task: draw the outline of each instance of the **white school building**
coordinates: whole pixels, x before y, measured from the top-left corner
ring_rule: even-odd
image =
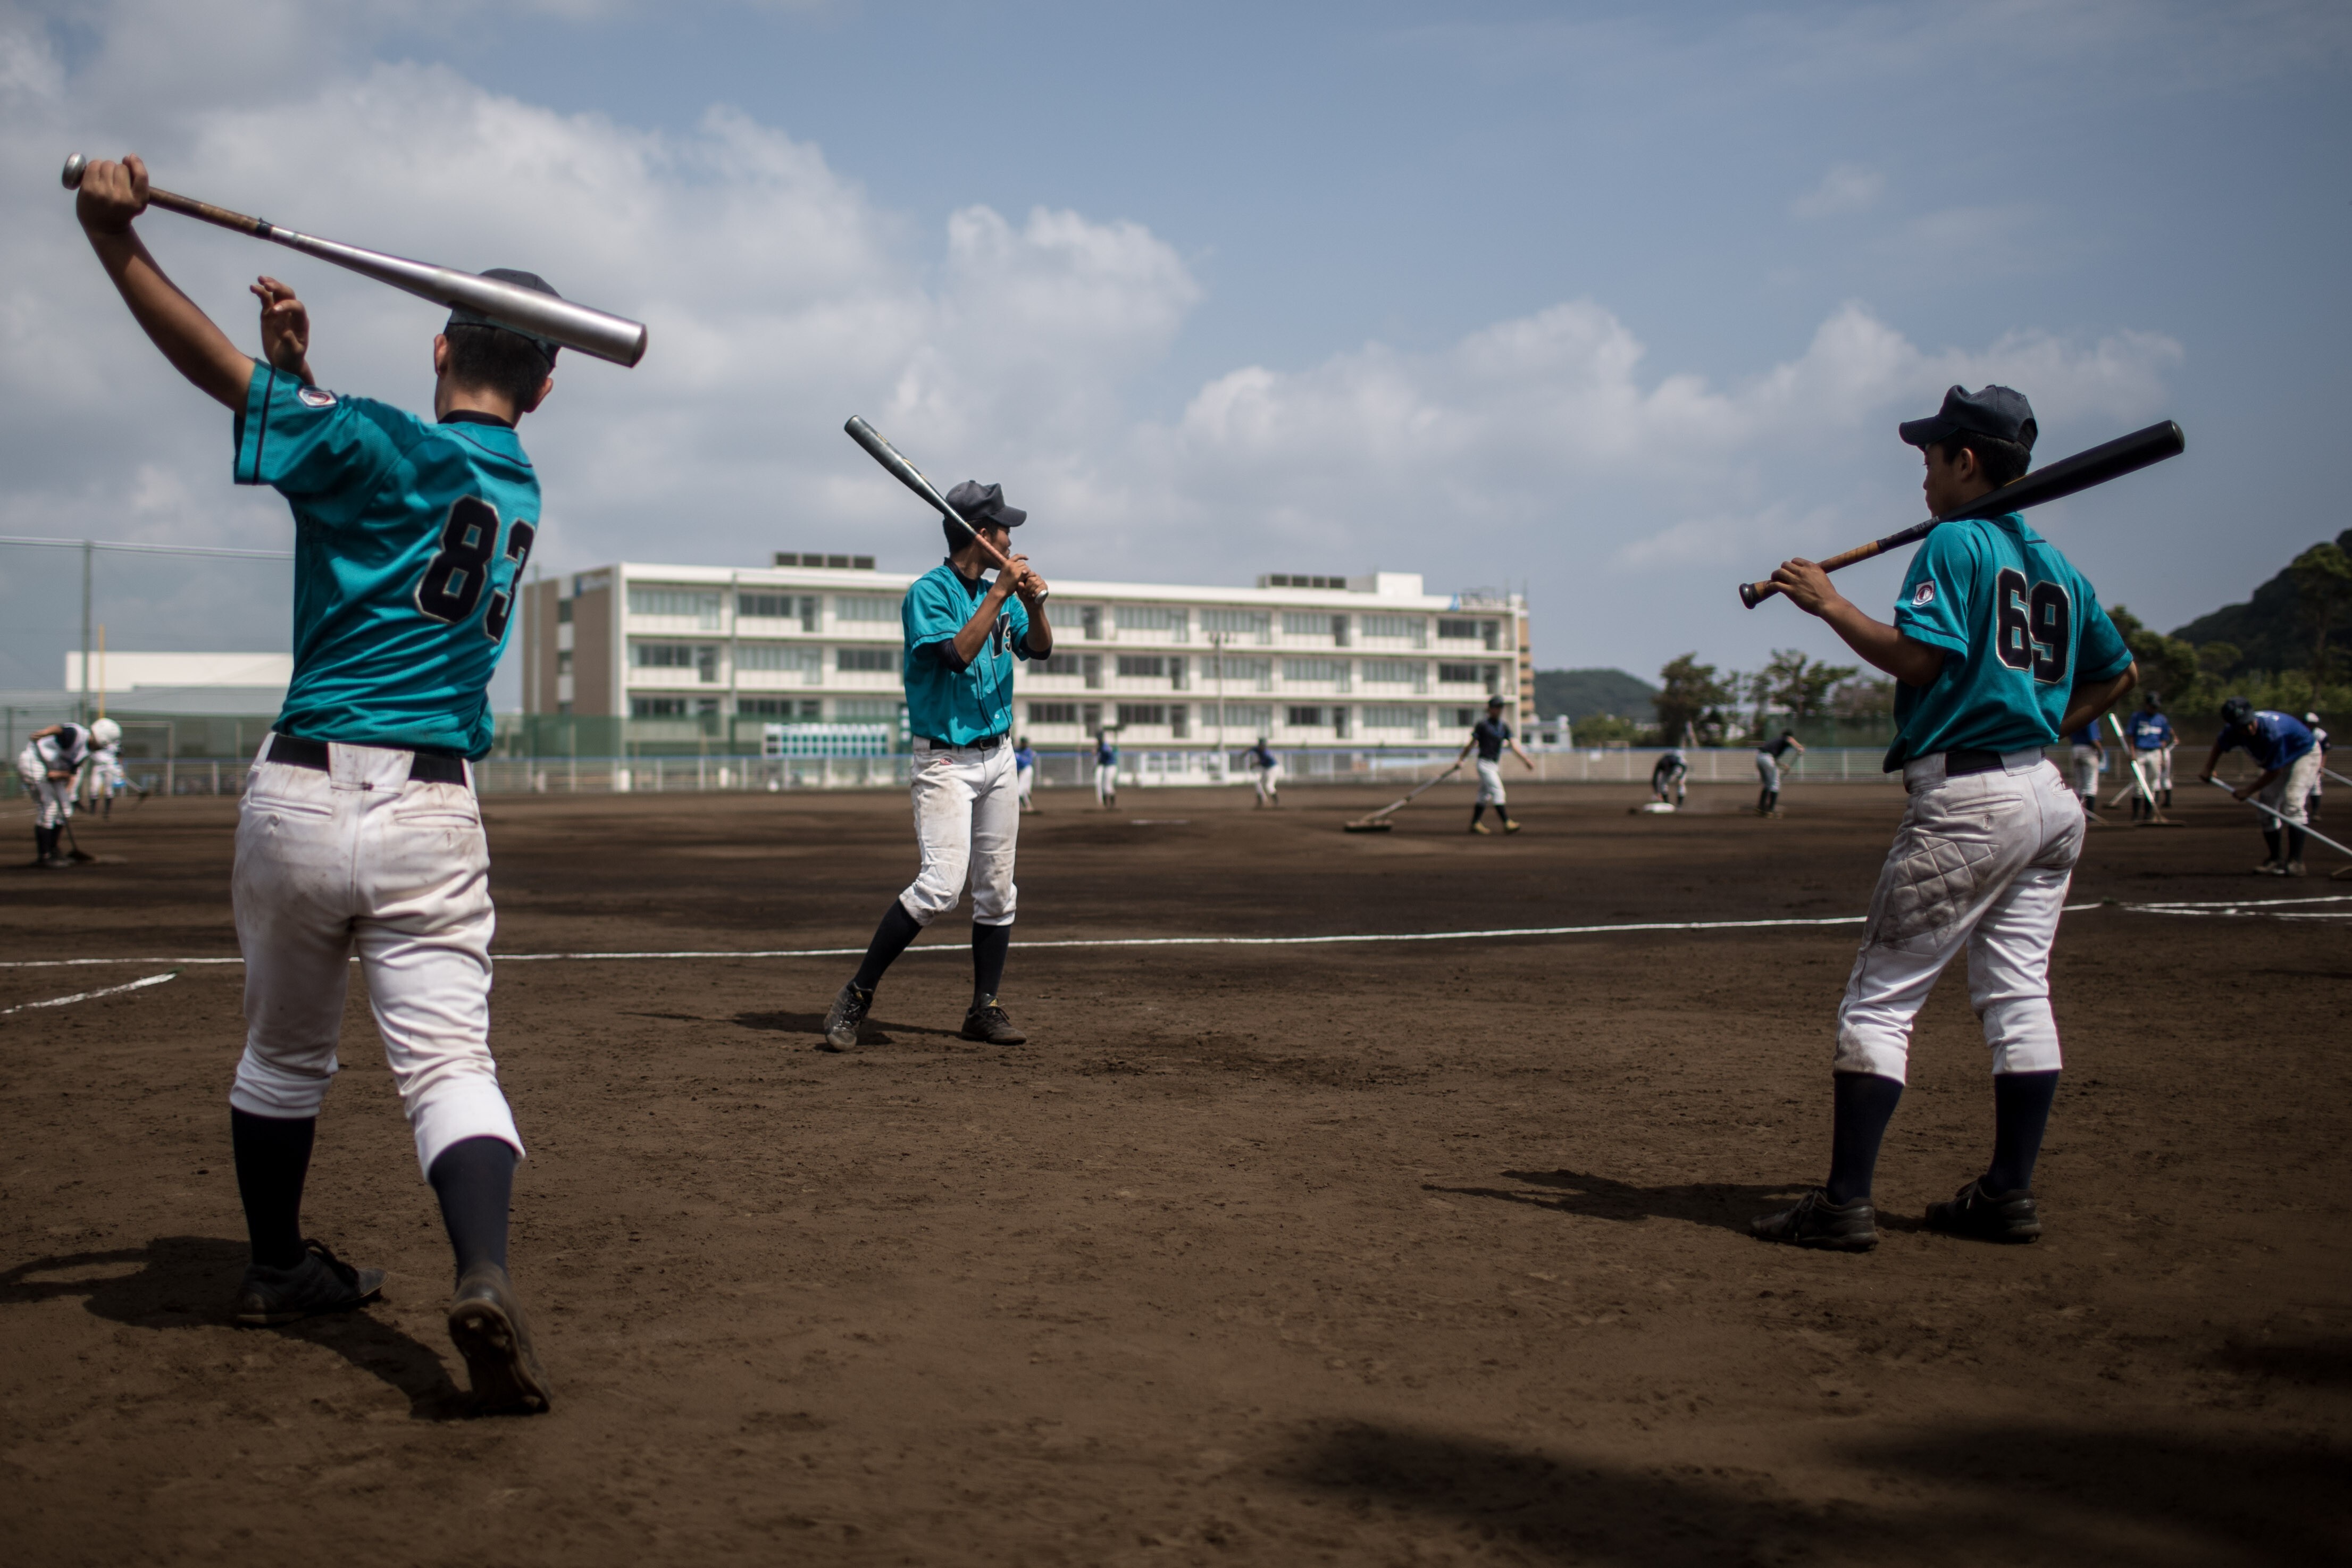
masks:
[[[1419,573],[1374,572],[1350,577],[1270,573],[1248,589],[1055,580],[1049,611],[1055,635],[1054,657],[1019,666],[1013,727],[1041,746],[1074,746],[1109,727],[1127,747],[1213,752],[1266,738],[1284,747],[1417,746],[1452,741],[1500,694],[1522,728],[1532,717],[1532,666],[1525,598],[1502,591],[1431,594]],[[899,601],[915,576],[876,570],[871,557],[779,552],[770,568],[733,569],[622,562],[529,585],[520,640],[525,713],[667,721],[752,741],[773,727],[877,727],[903,735]]]

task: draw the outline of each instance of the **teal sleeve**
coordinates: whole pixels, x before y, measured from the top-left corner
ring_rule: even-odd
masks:
[[[937,577],[928,575],[912,585],[902,605],[902,625],[907,647],[913,650],[953,638],[971,616],[970,605],[957,605],[947,583]]]
[[[2134,659],[2129,648],[2098,601],[2089,582],[2081,581],[2080,599],[2085,612],[2082,612],[2076,664],[2077,683],[2105,681],[2120,674]]]
[[[422,426],[414,417],[370,400],[346,398],[318,389],[257,362],[235,426],[236,450],[233,477],[237,484],[269,486],[309,510],[327,515],[355,515]]]
[[[1968,530],[1947,526],[1932,530],[1915,554],[1895,607],[1894,625],[1906,636],[1951,653],[1964,655],[1969,652],[1969,595],[1977,570]]]

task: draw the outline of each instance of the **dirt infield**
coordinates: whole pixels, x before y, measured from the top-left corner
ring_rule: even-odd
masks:
[[[2352,894],[2352,883],[2250,878],[2261,845],[2245,809],[2181,790],[2185,827],[2095,832],[2055,956],[2069,1069],[2039,1177],[2049,1235],[2013,1250],[1926,1235],[1912,1218],[1979,1168],[1991,1135],[1983,1050],[1957,977],[1930,1003],[1879,1177],[1885,1240],[1865,1258],[1806,1254],[1753,1242],[1745,1221],[1825,1165],[1828,1029],[1855,926],[1307,946],[1035,948],[1053,938],[1312,935],[1858,915],[1900,804],[1892,789],[1791,789],[1781,821],[1738,814],[1748,790],[1703,791],[1680,818],[1629,817],[1638,789],[1518,790],[1526,834],[1472,839],[1451,785],[1378,837],[1338,827],[1395,792],[1303,791],[1272,813],[1234,792],[1128,793],[1115,816],[1057,791],[1023,829],[1022,910],[1005,998],[1033,1044],[998,1051],[954,1037],[970,985],[961,924],[935,931],[892,972],[860,1052],[810,1050],[845,959],[525,962],[499,970],[495,1044],[532,1155],[518,1179],[514,1263],[559,1398],[546,1418],[466,1419],[441,1320],[448,1257],[357,990],[311,1181],[307,1228],[391,1278],[374,1310],[285,1331],[238,1331],[224,1314],[244,1256],[223,1101],[241,1036],[237,967],[194,966],[163,986],[0,1019],[7,1159],[0,1171],[0,1490],[6,1563],[1564,1563],[2305,1564],[2352,1561],[2350,922],[2153,915],[2130,903]],[[899,796],[492,799],[500,952],[858,947],[913,863]],[[156,800],[81,834],[117,864],[0,873],[5,959],[235,956],[226,891],[233,802]],[[0,1008],[144,978],[168,966],[0,969]],[[22,813],[0,821],[8,856],[30,846]]]

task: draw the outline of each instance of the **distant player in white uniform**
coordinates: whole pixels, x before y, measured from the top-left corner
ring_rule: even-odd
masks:
[[[1018,800],[1021,811],[1026,814],[1037,810],[1033,800],[1036,776],[1037,755],[1024,736],[1016,741],[1013,753],[1018,779]]]
[[[1474,724],[1471,735],[1456,757],[1455,768],[1475,749],[1478,757],[1475,766],[1479,787],[1467,831],[1483,835],[1491,833],[1481,819],[1486,808],[1493,805],[1507,834],[1517,833],[1523,825],[1510,817],[1500,766],[1501,754],[1507,748],[1532,771],[1536,765],[1524,750],[1503,716],[1507,700],[1498,695],[1488,697],[1486,716]]]
[[[334,1074],[352,956],[357,957],[424,1175],[436,1191],[458,1280],[446,1319],[483,1410],[543,1411],[550,1394],[506,1270],[509,1205],[521,1144],[488,1044],[492,915],[486,841],[468,770],[494,738],[486,688],[501,652],[540,513],[539,481],[513,428],[550,393],[555,346],[457,312],[433,345],[436,419],[320,389],[309,372],[307,309],[281,282],[260,279],[262,361],[246,356],[162,273],[131,228],[146,200],[146,172],[137,159],[89,166],[78,211],[94,249],[140,324],[176,368],[234,413],[235,482],[275,487],[290,502],[295,528],[294,676],[240,804],[232,890],[246,978],[247,1043],[229,1094],[235,1165],[254,1255],[233,1307],[236,1322],[265,1326],[358,1307],[381,1292],[383,1270],[351,1267],[300,1230],[300,1207],[320,1105]],[[552,294],[530,274],[488,274]]]
[[[16,761],[20,778],[35,807],[36,866],[47,869],[70,869],[76,862],[62,846],[66,825],[73,815],[78,780],[90,752],[90,730],[74,723],[49,726],[34,731]]]
[[[1777,738],[1764,743],[1756,749],[1756,764],[1759,779],[1758,815],[1771,817],[1780,815],[1780,770],[1782,758],[1791,749],[1801,756],[1806,749],[1790,730],[1784,728]]]
[[[1685,782],[1689,770],[1688,761],[1682,750],[1676,747],[1663,753],[1654,766],[1651,782],[1654,800],[1679,808],[1687,795]]]
[[[886,970],[924,928],[956,907],[970,882],[974,997],[960,1031],[963,1039],[1003,1047],[1026,1043],[998,1000],[1018,901],[1013,874],[1019,813],[1015,765],[1008,740],[1014,662],[1050,657],[1054,636],[1045,614],[1047,586],[1011,548],[1011,530],[1025,521],[1026,512],[1004,504],[1001,486],[967,480],[948,492],[947,501],[1015,568],[982,580],[990,560],[971,533],[943,517],[950,556],[915,582],[903,601],[904,681],[914,758],[910,790],[920,855],[918,875],[886,911],[859,967],[830,1005],[820,1050],[853,1049]]]
[[[2304,715],[2304,722],[2312,733],[2320,761],[2313,775],[2310,790],[2306,800],[2307,821],[2318,821],[2326,775],[2327,759],[2331,745],[2328,732],[2322,727],[2318,713],[2310,712]]]
[[[1252,759],[1255,787],[1255,807],[1270,808],[1278,807],[1278,792],[1282,766],[1279,756],[1273,752],[1265,737],[1260,737],[1246,755]]]
[[[2073,766],[2075,790],[2089,819],[2097,822],[2097,794],[2105,758],[2104,743],[2098,729],[2096,715],[2069,735],[2070,758]]]
[[[1832,1067],[1833,1131],[1829,1177],[1791,1207],[1752,1221],[1758,1237],[1804,1247],[1861,1251],[1877,1243],[1871,1185],[1882,1137],[1904,1090],[1913,1021],[1945,966],[1966,950],[1972,1002],[1991,1055],[1996,1118],[1993,1156],[1985,1173],[1927,1211],[1928,1228],[1990,1242],[2032,1242],[2042,1228],[2030,1186],[2062,1067],[2059,1034],[2049,998],[2048,963],[2067,888],[2086,834],[2082,805],[2042,749],[2111,706],[2137,678],[2131,654],[2085,579],[2014,512],[1988,521],[1945,521],[1929,533],[1912,560],[1891,624],[1874,620],[1840,595],[1818,564],[1799,559],[1782,564],[1772,579],[1800,608],[1822,618],[1864,660],[1896,678],[1897,738],[1886,760],[1903,770],[1909,802],[1873,895],[1864,936],[1838,1011]],[[1901,425],[1901,439],[1923,450],[1929,515],[1942,517],[2026,472],[2036,425],[2022,394],[1990,385],[1973,394],[1952,387],[1937,416]]]
[[[127,786],[127,776],[120,759],[121,727],[115,720],[100,717],[91,727],[92,747],[85,773],[85,797],[100,816],[110,818],[112,800]]]

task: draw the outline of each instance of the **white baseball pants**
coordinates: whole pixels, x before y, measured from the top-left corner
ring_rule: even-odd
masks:
[[[2034,749],[2005,755],[2001,769],[1948,779],[1942,753],[1911,762],[1905,769],[1910,801],[1874,893],[1865,935],[1838,1013],[1834,1069],[1905,1080],[1912,1023],[1939,975],[1964,946],[1968,953],[1971,1003],[1982,1024],[1995,1074],[2055,1071],[2061,1067],[2060,1040],[2048,994],[2048,961],[2069,882],[2085,837],[2085,813],[2059,770]]]
[[[2270,785],[2256,792],[2252,799],[2275,810],[2287,823],[2299,828],[2307,827],[2309,800],[2321,775],[2321,756],[2315,747],[2289,765]],[[2265,816],[2263,824],[2267,829],[2275,829],[2277,821]]]
[[[1016,768],[1018,802],[1025,806],[1030,803],[1033,797],[1036,770],[1034,766],[1027,768]]]
[[[2166,745],[2140,754],[2143,774],[2150,790],[2168,791],[2173,788],[2172,772],[2173,746]]]
[[[470,1137],[494,1136],[523,1151],[488,1043],[494,914],[488,886],[488,855],[476,799],[465,785],[411,782],[409,751],[331,744],[329,772],[266,761],[266,741],[240,806],[233,875],[234,911],[246,968],[247,1046],[229,1096],[232,1106],[254,1115],[291,1120],[317,1116],[334,1072],[352,955],[358,956],[388,1063],[412,1129],[421,1172],[449,1146]]]
[[[2075,793],[2085,798],[2095,798],[2097,792],[2101,764],[2100,753],[2095,747],[2077,744],[2073,747],[2071,753],[2075,780]]]
[[[1474,764],[1478,783],[1477,803],[1484,805],[1504,805],[1507,800],[1499,761],[1480,758]]]
[[[73,815],[75,803],[75,779],[58,780],[49,779],[43,773],[26,780],[26,788],[35,808],[37,826],[43,829],[58,828]]]
[[[1097,763],[1096,767],[1095,786],[1098,804],[1106,804],[1116,792],[1116,765]]]
[[[1280,762],[1259,768],[1255,780],[1256,795],[1260,803],[1274,804],[1277,800],[1281,768]]]
[[[1020,810],[1015,767],[1010,747],[1001,744],[991,749],[938,747],[920,737],[914,741],[910,791],[920,853],[918,877],[899,896],[900,904],[923,926],[957,907],[969,878],[975,925],[1003,925],[1013,923],[1017,899],[1013,871]]]

